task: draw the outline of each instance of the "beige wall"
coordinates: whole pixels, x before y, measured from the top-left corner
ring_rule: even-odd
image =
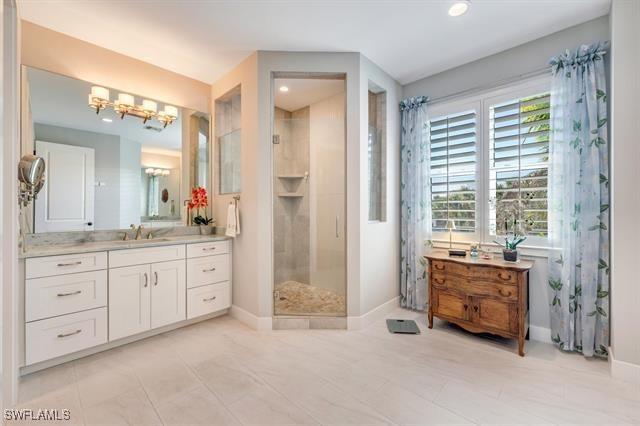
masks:
[[[259,195],[257,169],[261,160],[258,145],[258,120],[257,53],[254,53],[228,74],[213,84],[211,94],[212,103],[211,108],[212,114],[215,118],[215,100],[241,84],[241,189],[239,205],[240,210],[241,234],[233,242],[233,305],[256,316],[270,317],[271,313],[259,313],[258,265],[265,261],[266,253],[261,251],[258,242],[260,218],[271,205],[263,206],[258,203]],[[218,194],[218,177],[214,174],[213,178],[214,210],[213,214],[218,226],[226,227],[227,208],[234,194]],[[214,165],[217,160],[217,140],[213,139]],[[215,127],[211,134],[217,134]]]
[[[210,85],[135,59],[48,29],[26,21],[22,21],[22,64],[38,68],[131,93],[148,97],[179,106],[192,108],[202,112],[210,112]],[[103,28],[98,31],[110,31]]]
[[[360,128],[359,161],[362,166],[359,172],[360,206],[359,214],[360,238],[360,313],[364,314],[391,300],[399,295],[400,257],[399,251],[400,237],[400,193],[400,120],[399,105],[402,87],[379,67],[362,55],[360,61]],[[368,101],[369,81],[386,91],[386,170],[383,174],[386,179],[386,203],[382,203],[387,210],[383,215],[385,221],[374,222],[369,221],[368,214],[369,201],[368,174]]]
[[[637,189],[640,178],[640,145],[637,140],[640,133],[638,98],[640,87],[640,2],[627,0],[613,0],[611,14],[611,70],[612,78],[611,97],[612,197],[612,236],[611,329],[613,361],[612,374],[627,380],[635,378],[640,384],[640,281],[637,273],[639,229],[637,223],[637,213],[640,209],[640,194]]]

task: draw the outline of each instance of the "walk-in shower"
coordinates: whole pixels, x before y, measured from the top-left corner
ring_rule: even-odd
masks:
[[[345,83],[344,75],[306,75],[304,79],[284,75],[274,77],[273,144],[273,186],[274,314],[285,316],[346,316],[345,209]]]

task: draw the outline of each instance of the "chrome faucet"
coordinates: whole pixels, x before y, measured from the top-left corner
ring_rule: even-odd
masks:
[[[143,226],[141,223],[136,229],[136,227],[133,223],[132,225],[131,223],[130,228],[136,231],[135,236],[135,240],[141,240],[142,238],[142,232]]]

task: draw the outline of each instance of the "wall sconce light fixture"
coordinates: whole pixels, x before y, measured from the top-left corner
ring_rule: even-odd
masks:
[[[121,120],[127,115],[135,116],[142,119],[144,125],[149,120],[154,118],[163,124],[163,129],[177,119],[178,115],[178,109],[174,106],[166,105],[162,111],[158,112],[157,103],[151,100],[144,99],[141,105],[136,105],[134,96],[124,93],[119,93],[117,99],[113,102],[110,101],[110,94],[108,89],[98,86],[92,86],[88,102],[89,106],[95,109],[97,115],[102,110],[111,106],[118,115],[119,113]]]

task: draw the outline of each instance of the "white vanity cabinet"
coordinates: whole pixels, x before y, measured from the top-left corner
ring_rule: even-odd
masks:
[[[187,247],[187,317],[190,319],[231,307],[231,241],[222,241],[192,244]]]
[[[188,320],[222,313],[231,306],[231,241],[209,241],[189,244],[175,244],[113,250],[102,252],[28,258],[25,262],[24,359],[26,367],[61,356],[59,363],[79,357],[75,352],[96,352],[96,347],[101,346],[106,349],[135,339],[135,335],[145,337],[180,326]]]
[[[138,265],[139,261],[153,259],[144,249],[124,250],[110,253],[110,261],[113,254],[118,260],[117,265],[126,264],[133,265],[109,269],[109,341],[111,341],[181,321],[186,319],[186,269],[184,257],[185,246],[155,247],[152,251],[160,258],[169,258],[173,255],[174,260],[155,263]]]

